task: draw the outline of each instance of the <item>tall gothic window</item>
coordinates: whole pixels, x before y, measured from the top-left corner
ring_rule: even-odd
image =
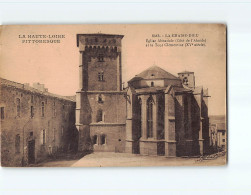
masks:
[[[21,109],[20,103],[20,99],[18,98],[16,99],[16,103],[17,109],[16,107],[17,111],[17,116],[20,117],[20,107]]]
[[[100,108],[97,113],[97,122],[103,121],[103,112]]]
[[[16,153],[20,153],[20,136],[18,133],[15,138],[15,151]]]
[[[44,145],[46,142],[46,131],[44,130],[42,130],[42,144]]]
[[[149,138],[153,137],[153,101],[151,97],[147,100],[147,137]]]
[[[33,118],[34,116],[34,107],[32,105],[30,108],[30,117]]]
[[[188,113],[189,115],[188,110],[188,98],[186,95],[184,98],[184,126],[185,136],[187,139],[188,135],[189,124]]]
[[[5,118],[4,107],[1,107],[1,119],[4,119]]]
[[[139,128],[139,139],[142,135],[142,101],[143,100],[139,99],[138,110],[138,116],[137,114],[138,118],[139,124],[138,122]]]

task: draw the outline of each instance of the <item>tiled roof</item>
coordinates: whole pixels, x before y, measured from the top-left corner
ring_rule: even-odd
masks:
[[[182,87],[178,87],[174,86],[174,91],[177,92],[192,92],[193,90]]]
[[[195,72],[187,71],[183,71],[178,73],[179,74],[186,74],[193,73]]]
[[[38,93],[37,94],[49,96],[61,99],[69,101],[74,101],[75,103],[74,97],[72,96],[63,96],[51,93],[47,91],[42,91],[37,89],[24,84],[19,83],[12,81],[6,79],[0,78],[0,85],[3,86],[8,86],[13,87],[19,89],[20,89],[34,93]]]
[[[170,79],[179,80],[179,78],[166,71],[161,68],[157,66],[153,66],[149,68],[137,75],[128,82],[131,82],[136,80],[149,79]]]

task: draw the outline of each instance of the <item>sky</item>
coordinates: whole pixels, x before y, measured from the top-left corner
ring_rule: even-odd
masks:
[[[2,26],[0,40],[1,40],[0,67],[0,77],[20,83],[31,83],[38,82],[43,83],[50,92],[61,95],[75,95],[78,88],[79,72],[79,49],[76,44],[76,34],[94,33],[117,34],[124,35],[122,42],[122,79],[125,83],[133,77],[151,66],[156,65],[176,76],[178,72],[185,71],[192,71],[195,75],[195,82],[196,86],[202,86],[209,89],[209,115],[220,115],[225,114],[226,108],[226,40],[225,28],[223,25],[203,24],[159,24],[149,25],[145,24],[119,25],[111,24],[109,25],[16,25]],[[153,35],[159,34],[163,39],[168,39],[161,36],[168,34],[198,34],[198,39],[206,39],[205,47],[146,47],[146,39],[156,39]],[[48,40],[48,36],[59,35],[64,35],[65,38],[60,39],[60,43],[22,43],[23,40],[31,40],[26,38],[20,38],[29,35],[45,35],[47,38],[37,38],[37,40]]]

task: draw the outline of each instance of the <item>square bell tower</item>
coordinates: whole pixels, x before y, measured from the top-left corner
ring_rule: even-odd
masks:
[[[122,79],[121,46],[123,35],[99,34],[77,34],[77,46],[79,49],[79,89],[76,95],[76,126],[79,132],[79,151],[89,150],[108,151],[113,151],[122,150],[123,146],[123,142],[117,140],[123,140],[123,135],[125,123],[125,107],[124,93],[122,90]]]
[[[195,88],[195,79],[194,72],[185,71],[183,72],[178,73],[178,75],[181,80],[183,85],[188,87],[191,88]]]
[[[97,34],[77,34],[77,45],[79,48],[80,55],[79,74],[79,89],[82,91],[121,91],[122,89],[121,59],[121,42],[123,35]]]

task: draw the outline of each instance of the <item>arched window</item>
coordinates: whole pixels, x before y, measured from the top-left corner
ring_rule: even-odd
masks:
[[[188,85],[189,83],[188,78],[186,77],[184,77],[183,82],[184,85]]]
[[[142,102],[141,97],[138,102],[138,110],[137,108],[138,112],[138,115],[137,113],[138,121],[137,119],[138,123],[138,130],[139,128],[138,134],[138,138],[140,138],[142,134]]]
[[[100,108],[97,112],[97,121],[96,122],[104,121],[103,120],[103,112]]]
[[[21,109],[20,103],[20,99],[18,98],[16,99],[17,111],[17,116],[20,117],[20,107]]]
[[[33,118],[34,116],[34,106],[31,106],[30,109],[30,117]]]
[[[154,82],[151,82],[151,87],[154,87]]]
[[[147,137],[149,138],[153,137],[153,101],[151,97],[147,100]]]
[[[103,99],[101,94],[99,94],[98,97],[98,103],[103,103]]]

